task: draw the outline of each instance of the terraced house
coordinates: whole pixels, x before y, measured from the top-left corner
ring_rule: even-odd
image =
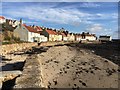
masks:
[[[67,34],[68,40],[69,41],[75,41],[75,35],[73,33],[69,33]]]
[[[57,41],[57,36],[58,38],[57,32],[51,29],[48,28],[44,30],[43,29],[42,34],[45,35],[48,39],[48,41]]]
[[[60,31],[56,31],[57,35],[57,41],[62,41],[62,35]]]
[[[65,32],[61,32],[62,37],[62,41],[67,41],[68,38],[66,33]]]
[[[14,36],[18,38],[20,38],[20,40],[30,42],[39,42],[54,41],[79,41],[84,40],[93,41],[97,39],[95,35],[96,34],[92,34],[83,32],[82,34],[78,33],[69,33],[69,31],[68,31],[63,28],[59,30],[47,28],[45,26],[44,28],[39,26],[32,25],[32,26],[30,25],[28,26],[24,24],[22,24],[22,19],[20,19],[20,21],[8,19],[4,18],[6,17],[0,16],[0,22],[1,24],[5,24],[4,26],[8,28],[10,28],[8,29],[14,32]]]

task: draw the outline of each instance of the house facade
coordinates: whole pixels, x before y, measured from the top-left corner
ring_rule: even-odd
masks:
[[[62,41],[62,34],[61,33],[56,31],[57,35],[57,40],[55,41]]]
[[[68,39],[67,35],[63,32],[61,32],[62,37],[62,41],[67,41]]]
[[[72,33],[68,33],[67,35],[68,41],[75,41],[75,35]]]
[[[20,40],[24,41],[33,42],[46,42],[47,41],[47,37],[43,36],[45,35],[40,35],[40,31],[39,33],[37,30],[30,26],[28,26],[24,24],[22,25],[18,25],[18,26],[14,31],[14,36],[20,38]]]
[[[76,34],[75,37],[75,41],[81,41],[82,37],[82,35],[80,34]]]
[[[112,37],[110,36],[104,35],[106,36],[99,36],[99,41],[112,41]]]
[[[81,40],[86,40],[91,41],[95,41],[97,38],[95,34],[85,33],[84,32],[81,34],[82,38]]]
[[[94,41],[96,40],[96,36],[93,34],[89,35],[86,35],[86,40],[93,41]]]
[[[58,37],[57,32],[56,32],[51,29],[46,28],[48,29],[42,31],[42,34],[46,36],[48,39],[48,41],[57,41],[58,39]]]

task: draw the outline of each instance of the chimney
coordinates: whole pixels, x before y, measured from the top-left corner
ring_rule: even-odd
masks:
[[[20,20],[20,29],[22,26],[22,17]]]
[[[89,34],[89,32],[86,33]]]
[[[35,29],[35,25],[31,26]]]

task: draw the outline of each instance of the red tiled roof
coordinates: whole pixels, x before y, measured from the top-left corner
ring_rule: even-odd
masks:
[[[65,37],[66,37],[65,33],[61,32],[61,35]]]
[[[57,34],[55,31],[47,29],[46,31],[50,34],[55,35]]]
[[[41,27],[37,26],[36,27],[35,29],[37,29],[37,31],[43,31]]]
[[[32,27],[28,26],[24,24],[23,24],[28,30],[30,32],[39,33],[37,30]]]
[[[5,19],[5,17],[1,16],[0,15],[0,19]]]

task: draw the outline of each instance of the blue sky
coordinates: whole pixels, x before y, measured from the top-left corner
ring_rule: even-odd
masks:
[[[118,28],[118,3],[116,2],[3,2],[2,5],[2,12],[1,14],[7,18],[15,19],[19,20],[21,17],[23,20],[23,22],[29,25],[36,25],[45,26],[47,27],[59,29],[62,28],[62,27],[71,32],[80,33],[84,31],[92,33],[95,33],[97,36],[102,35],[110,35],[114,38],[118,38],[118,32],[117,34]]]

